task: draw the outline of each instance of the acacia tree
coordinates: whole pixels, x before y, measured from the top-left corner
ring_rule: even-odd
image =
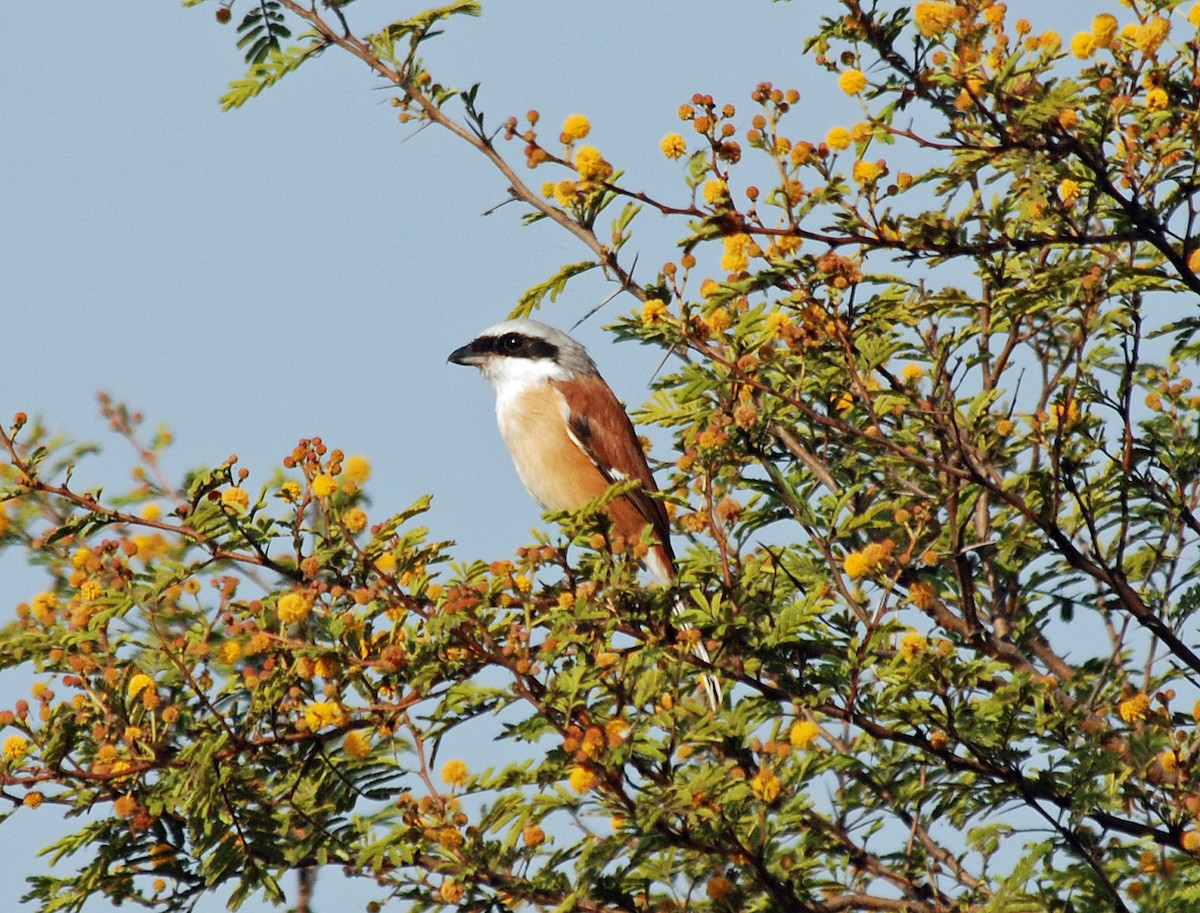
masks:
[[[33,879],[28,896],[45,910],[78,909],[93,895],[182,910],[218,884],[281,901],[285,873],[334,863],[408,908],[639,910],[1188,910],[1200,902],[1196,636],[1200,397],[1190,386],[1197,360],[1200,7],[1134,0],[1066,43],[989,1],[841,3],[805,49],[865,108],[862,123],[806,136],[800,92],[763,83],[742,101],[691,97],[660,148],[681,166],[681,186],[652,191],[627,186],[578,115],[546,134],[535,113],[490,127],[476,90],[454,91],[422,63],[422,43],[479,5],[462,1],[368,33],[355,31],[344,3],[262,0],[236,27],[252,65],[223,101],[236,107],[326,49],[363,60],[393,92],[402,119],[449,129],[496,167],[533,219],[548,219],[576,236],[591,256],[532,288],[515,312],[530,313],[580,271],[598,269],[639,304],[615,329],[675,355],[638,418],[671,431],[681,456],[663,481],[683,557],[674,593],[638,582],[636,560],[646,543],[613,541],[597,501],[509,560],[445,571],[445,549],[416,524],[425,502],[387,520],[367,517],[365,462],[306,439],[264,485],[232,460],[178,484],[158,471],[163,436],[145,440],[128,410],[106,401],[106,416],[137,448],[141,483],[124,498],[73,489],[73,452],[19,414],[5,432],[3,545],[25,551],[53,577],[5,635],[3,662],[38,672],[31,698],[3,711],[3,794],[19,817],[42,805],[93,817],[53,849],[78,871]],[[677,220],[682,241],[653,276],[634,275],[636,216],[649,208]],[[444,734],[497,728],[525,760],[491,769],[475,758],[434,760]],[[705,707],[690,638],[704,638],[728,697],[719,713]],[[690,629],[668,628],[669,604],[682,595]]]

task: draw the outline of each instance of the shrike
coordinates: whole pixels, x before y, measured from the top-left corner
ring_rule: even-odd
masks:
[[[633,480],[641,484],[608,504],[607,509],[613,532],[631,543],[639,542],[648,525],[655,541],[643,560],[647,568],[661,583],[669,584],[676,576],[668,519],[662,502],[653,496],[658,490],[630,419],[582,345],[561,331],[536,321],[516,318],[483,330],[473,341],[450,354],[449,362],[478,367],[495,388],[498,425],[525,487],[544,510],[576,510],[607,491],[616,481]],[[708,674],[702,680],[711,707],[720,707],[720,685]],[[692,649],[703,662],[711,661],[702,644],[697,643]]]

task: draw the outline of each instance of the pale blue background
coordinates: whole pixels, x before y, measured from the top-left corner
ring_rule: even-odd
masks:
[[[233,27],[214,22],[215,3],[187,11],[172,3],[103,3],[64,0],[4,10],[5,53],[0,57],[0,311],[0,421],[21,409],[107,450],[79,467],[79,481],[121,490],[132,457],[99,418],[93,395],[103,389],[172,429],[177,439],[165,463],[173,477],[236,453],[260,484],[301,437],[320,435],[330,445],[371,459],[372,519],[384,517],[429,491],[436,496],[428,522],[436,537],[457,539],[461,558],[502,558],[526,541],[540,514],[517,481],[494,426],[491,392],[476,373],[445,364],[445,355],[509,311],[525,289],[588,253],[575,239],[547,223],[523,230],[515,204],[481,216],[506,198],[506,182],[478,154],[439,130],[400,125],[379,82],[361,64],[332,49],[238,112],[221,113],[216,100],[243,68]],[[743,131],[755,112],[747,96],[760,79],[804,93],[788,134],[820,140],[830,126],[857,121],[857,106],[800,49],[832,2],[507,2],[486,4],[483,18],[455,20],[426,53],[436,78],[461,86],[483,82],[479,103],[493,125],[538,107],[543,141],[552,142],[565,115],[579,111],[591,117],[593,143],[626,174],[625,183],[686,203],[681,164],[663,159],[657,144],[666,132],[689,134],[674,113],[697,90],[737,105]],[[623,400],[640,403],[661,357],[653,350],[612,344],[601,326],[635,304],[626,295],[576,331]],[[8,907],[22,891],[22,876],[45,865],[34,854],[61,828],[50,806],[0,825],[0,903]],[[628,253],[640,252],[639,279],[651,279],[685,228],[646,212]],[[611,292],[597,277],[580,280],[544,318],[566,329]],[[330,869],[319,880],[316,911],[359,909],[375,893]],[[0,557],[0,614],[38,590],[40,579],[11,554]],[[421,10],[421,4],[360,0],[346,11],[360,33]],[[27,693],[27,677],[0,676],[0,707]],[[1040,3],[1010,2],[1010,21],[1023,13],[1048,28]],[[1078,28],[1106,5],[1080,4]],[[657,457],[670,458],[670,439],[654,434]],[[530,176],[535,187],[560,173],[541,169]],[[507,147],[522,170],[521,143]],[[215,898],[199,909],[223,909]]]

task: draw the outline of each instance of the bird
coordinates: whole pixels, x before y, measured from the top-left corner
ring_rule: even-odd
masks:
[[[496,323],[448,356],[449,363],[477,367],[495,389],[497,423],[524,486],[543,510],[577,510],[623,479],[640,483],[611,501],[606,509],[614,533],[629,542],[639,542],[649,526],[654,540],[642,561],[646,568],[661,584],[669,585],[677,576],[667,514],[645,456],[629,416],[583,346],[566,333],[533,319],[521,318]],[[721,707],[721,685],[708,673],[702,679],[707,700],[713,711]],[[706,664],[712,663],[703,643],[696,642],[691,649]],[[675,612],[683,611],[683,603],[676,601]]]

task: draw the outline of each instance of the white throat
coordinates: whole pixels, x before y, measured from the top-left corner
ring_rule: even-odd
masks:
[[[493,386],[496,393],[496,409],[498,416],[502,416],[513,402],[530,388],[552,381],[561,381],[567,379],[569,373],[551,359],[538,359],[497,357],[489,360],[481,368],[483,374]]]

